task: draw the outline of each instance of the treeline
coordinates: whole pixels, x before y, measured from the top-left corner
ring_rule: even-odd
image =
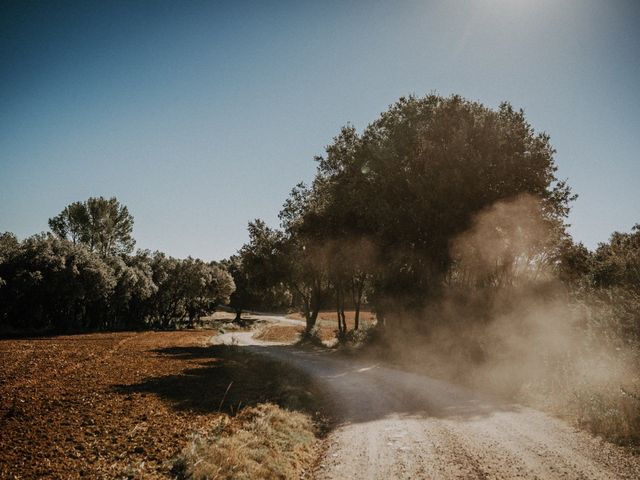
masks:
[[[430,96],[401,98],[361,132],[349,125],[343,128],[317,159],[317,173],[311,185],[299,184],[292,190],[280,213],[280,228],[269,228],[261,219],[249,223],[249,241],[234,256],[219,263],[190,259],[180,260],[145,251],[134,252],[133,217],[116,199],[93,198],[71,204],[49,222],[51,232],[19,241],[11,234],[3,234],[0,244],[0,323],[11,328],[74,330],[154,326],[164,328],[186,321],[193,322],[228,298],[240,317],[242,310],[299,310],[306,318],[308,332],[313,331],[320,309],[334,309],[338,317],[338,335],[347,336],[345,309],[355,309],[354,331],[359,329],[359,312],[365,305],[375,311],[379,324],[428,331],[438,324],[460,318],[480,324],[490,320],[495,297],[506,288],[517,289],[529,296],[531,283],[541,295],[566,294],[624,298],[626,328],[638,330],[638,229],[629,234],[616,233],[593,253],[574,243],[566,231],[566,219],[574,196],[566,182],[557,178],[553,148],[548,135],[534,131],[523,113],[505,102],[495,110],[457,96]],[[434,308],[445,300],[455,307],[446,315]]]
[[[193,324],[203,315],[213,311],[218,303],[226,303],[235,286],[231,277],[221,265],[192,258],[176,259],[159,252],[140,251],[133,253],[135,242],[132,236],[133,217],[115,198],[107,199],[101,197],[71,204],[49,222],[51,233],[42,233],[20,241],[11,233],[0,234],[0,328],[5,331],[46,331],[67,332],[140,328],[173,328],[179,324]]]

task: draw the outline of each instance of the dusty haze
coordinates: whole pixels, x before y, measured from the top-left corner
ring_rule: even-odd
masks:
[[[528,195],[495,204],[477,215],[471,228],[451,242],[451,252],[455,265],[441,299],[430,303],[419,321],[429,325],[426,336],[417,337],[397,329],[387,332],[386,346],[395,358],[413,367],[549,410],[594,431],[622,441],[634,435],[639,425],[640,400],[635,393],[640,385],[637,350],[630,346],[616,326],[612,304],[561,283],[556,274],[558,252],[553,249],[555,231],[553,223],[543,218],[540,201]]]

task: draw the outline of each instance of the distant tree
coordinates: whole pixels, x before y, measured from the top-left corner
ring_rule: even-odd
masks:
[[[131,328],[146,328],[149,314],[149,301],[158,290],[158,286],[154,282],[149,251],[141,251],[131,256],[113,256],[107,257],[106,261],[113,271],[116,281],[113,292],[109,299],[109,309],[105,328],[113,329],[126,327]]]
[[[234,322],[242,323],[242,312],[254,306],[255,308],[254,297],[250,288],[250,282],[248,277],[248,273],[242,264],[241,256],[234,255],[222,262],[226,269],[232,277],[235,285],[235,291],[231,294],[230,299],[229,306],[234,309],[236,316]]]
[[[48,221],[51,231],[61,238],[65,238],[71,241],[74,245],[79,243],[91,246],[90,220],[86,204],[86,202],[74,202],[64,208],[62,212]]]
[[[563,252],[560,273],[576,304],[588,307],[590,313],[584,324],[589,330],[590,335],[596,334],[599,341],[621,342],[626,345],[640,346],[640,224],[635,224],[629,232],[612,232],[608,242],[600,243],[594,252],[589,252],[582,244],[568,246]]]
[[[84,202],[75,202],[65,207],[61,213],[48,220],[52,232],[61,238],[65,238],[76,244],[86,245],[89,249],[103,255],[112,255],[132,252],[135,244],[132,234],[133,224],[133,219],[126,206],[121,205],[115,197],[108,199],[101,197],[92,197]]]
[[[222,267],[213,262],[207,263],[200,260],[189,258],[183,261],[183,281],[185,285],[185,307],[190,327],[199,320],[201,316],[212,313],[218,304],[227,304],[235,288],[232,276]]]
[[[261,219],[249,223],[249,242],[239,249],[237,266],[242,277],[241,284],[244,291],[244,302],[254,308],[272,310],[278,310],[290,306],[291,302],[291,296],[289,292],[288,276],[291,259],[287,257],[284,247],[286,238],[283,233],[277,230],[269,228]]]
[[[635,224],[630,233],[614,232],[611,236],[609,242],[600,244],[594,253],[592,269],[595,284],[602,287],[617,286],[628,288],[640,293],[640,224]]]
[[[559,260],[556,266],[556,271],[560,279],[569,284],[574,285],[582,282],[591,283],[592,279],[593,253],[586,248],[582,243],[575,243],[571,238],[567,237],[564,242],[560,245]]]
[[[0,266],[3,265],[12,258],[20,247],[20,243],[17,238],[13,233],[9,232],[5,232],[0,235]],[[0,267],[0,288],[7,283],[2,278],[2,271]]]
[[[203,315],[214,311],[217,304],[222,303],[227,303],[235,288],[231,275],[223,268],[213,263],[207,263],[197,259],[189,258],[182,260],[173,258],[157,251],[152,257],[151,262],[154,283],[157,287],[157,291],[149,300],[152,307],[152,316],[158,326],[165,329],[174,327],[180,322],[187,319],[191,325]]]

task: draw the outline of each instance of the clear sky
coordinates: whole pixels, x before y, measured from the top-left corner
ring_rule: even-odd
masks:
[[[570,217],[572,235],[592,248],[615,230],[628,231],[640,218],[640,1],[487,0],[483,1],[294,1],[290,2],[30,1],[0,3],[0,231],[13,231],[21,238],[47,229],[47,219],[72,202],[94,196],[116,196],[134,214],[137,247],[162,250],[171,255],[219,259],[234,253],[247,239],[246,223],[258,216],[277,226],[277,214],[290,189],[300,180],[309,181],[315,173],[314,155],[320,154],[342,125],[351,122],[360,130],[402,95],[455,92],[495,108],[503,99],[524,110],[533,126],[550,134],[561,178],[567,178],[579,197]]]

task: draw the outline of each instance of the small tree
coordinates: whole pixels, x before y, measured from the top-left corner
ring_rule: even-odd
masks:
[[[235,286],[235,291],[231,294],[230,299],[229,306],[234,309],[236,316],[234,321],[238,323],[242,323],[242,311],[248,309],[252,304],[255,306],[253,297],[249,284],[248,273],[242,263],[242,258],[238,255],[233,255],[228,259],[223,261],[223,264],[233,279]]]

